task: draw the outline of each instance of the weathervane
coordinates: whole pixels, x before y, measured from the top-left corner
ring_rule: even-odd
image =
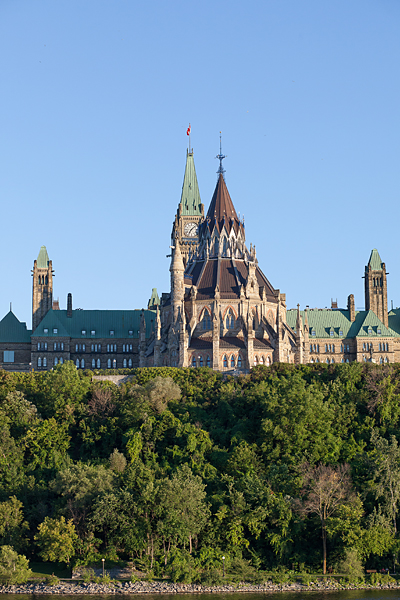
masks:
[[[219,159],[220,163],[219,169],[218,169],[217,173],[220,174],[224,175],[225,171],[223,168],[222,161],[226,156],[222,154],[222,140],[221,131],[220,134],[220,153],[215,158]]]

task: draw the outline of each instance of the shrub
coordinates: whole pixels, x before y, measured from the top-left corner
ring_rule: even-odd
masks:
[[[224,579],[220,570],[215,568],[213,568],[204,572],[201,577],[201,583],[207,586],[216,586],[221,585],[224,583]]]
[[[19,584],[24,583],[32,576],[32,572],[29,568],[29,563],[25,556],[17,554],[11,546],[0,546],[0,580],[8,585],[13,584]]]
[[[335,565],[335,569],[338,573],[358,578],[362,580],[364,576],[364,572],[363,565],[358,553],[355,549],[347,549],[346,552],[345,557]]]
[[[394,578],[387,574],[379,573],[372,573],[370,576],[370,583],[373,585],[380,585],[378,584],[386,585],[390,583],[396,583],[396,581]]]
[[[53,574],[46,576],[46,585],[50,586],[54,586],[58,585],[60,580],[59,579],[58,577],[54,575],[54,572]]]
[[[291,577],[290,573],[286,571],[284,567],[281,566],[280,568],[274,569],[271,575],[272,582],[277,585],[282,585],[288,582],[291,578]]]
[[[94,580],[95,574],[94,570],[91,568],[87,568],[82,570],[82,578],[84,582],[85,583],[89,583]]]

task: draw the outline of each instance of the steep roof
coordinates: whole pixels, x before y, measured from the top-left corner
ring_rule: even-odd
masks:
[[[37,267],[40,268],[48,268],[49,260],[49,258],[46,247],[45,245],[41,246],[37,260]]]
[[[348,310],[340,309],[335,310],[329,309],[309,309],[307,312],[310,337],[337,339],[364,337],[375,337],[379,338],[396,337],[400,336],[394,329],[385,326],[381,320],[377,317],[373,311],[359,311],[355,313],[355,318],[354,323],[350,321]],[[292,309],[287,311],[287,324],[294,330],[296,326],[297,309]],[[300,311],[304,324],[305,311]],[[315,330],[315,336],[311,333]]]
[[[50,310],[33,333],[33,337],[66,337],[87,339],[122,338],[139,338],[141,310],[72,310],[72,317],[67,317],[67,310]],[[155,315],[154,311],[148,310],[144,310],[146,326],[146,338],[150,337],[151,327],[155,322]],[[129,336],[129,331],[134,332]],[[113,331],[113,336],[109,333]]]
[[[201,201],[197,178],[194,163],[193,152],[187,152],[186,166],[180,203],[181,207],[181,215],[187,215],[200,216],[202,215],[201,206]]]
[[[16,343],[30,343],[30,336],[32,332],[26,328],[26,322],[20,322],[10,309],[10,311],[0,322],[0,342],[9,343],[15,342]]]
[[[366,270],[371,266],[371,270],[382,270],[383,266],[379,253],[377,249],[373,249],[371,253],[370,257]]]
[[[155,307],[160,305],[160,300],[159,296],[157,292],[157,288],[153,288],[152,291],[152,293],[148,303],[148,309],[155,309],[157,308]]]
[[[225,225],[229,234],[233,226],[237,234],[240,228],[244,237],[244,227],[238,217],[229,193],[222,173],[220,173],[212,199],[205,220],[201,226],[202,231],[208,226],[211,230],[215,224],[220,233]]]

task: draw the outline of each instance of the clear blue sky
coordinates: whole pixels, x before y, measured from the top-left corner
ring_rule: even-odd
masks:
[[[145,307],[153,286],[169,292],[169,245],[172,224],[181,193],[187,146],[186,129],[190,121],[197,174],[203,203],[208,206],[216,181],[219,134],[222,130],[227,185],[237,211],[245,216],[247,243],[255,243],[260,266],[274,286],[287,294],[288,306],[326,307],[334,297],[344,307],[348,294],[355,293],[356,307],[364,307],[362,274],[372,248],[377,247],[388,270],[389,299],[400,306],[400,170],[400,2],[396,0],[230,0],[156,1],[110,0],[0,0],[0,77],[2,93],[0,163],[2,281],[0,299],[0,317],[7,313],[10,300],[18,318],[31,323],[31,268],[42,244],[46,244],[55,272],[54,291],[64,309],[68,291],[73,293],[74,307],[127,309]]]

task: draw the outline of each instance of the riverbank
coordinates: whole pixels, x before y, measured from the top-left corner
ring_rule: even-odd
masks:
[[[61,581],[56,585],[47,585],[43,583],[35,583],[20,585],[0,586],[0,594],[71,595],[106,595],[153,594],[189,594],[212,593],[247,592],[251,593],[290,592],[358,590],[362,589],[367,590],[400,589],[400,583],[393,583],[373,585],[365,583],[355,585],[343,583],[331,579],[324,581],[316,581],[307,586],[300,583],[275,584],[268,582],[261,584],[249,584],[243,583],[235,585],[207,586],[199,584],[192,584],[157,582],[115,582],[107,584],[96,583],[66,582]]]

